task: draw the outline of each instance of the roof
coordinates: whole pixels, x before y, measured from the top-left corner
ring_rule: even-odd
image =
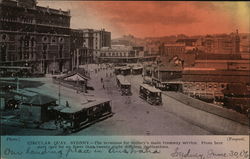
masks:
[[[33,96],[24,103],[32,105],[42,106],[46,104],[48,104],[52,102],[56,102],[54,101],[58,100],[50,96],[40,94],[36,94],[38,95]]]
[[[222,70],[184,70],[182,73],[182,81],[199,82],[217,82],[234,83],[250,83],[249,71],[240,71]]]
[[[196,42],[198,40],[196,39],[179,39],[175,42]]]
[[[182,71],[182,66],[180,65],[175,65],[167,64],[169,65],[160,66],[159,69],[161,71]]]
[[[157,93],[162,91],[158,89],[149,85],[145,84],[142,84],[139,86],[143,87],[151,92]]]
[[[127,70],[131,68],[127,66],[122,67],[119,69],[123,70]]]
[[[70,107],[64,106],[60,106],[54,107],[54,109],[62,113],[75,113],[80,111],[84,109],[85,109],[98,105],[102,103],[108,102],[112,101],[109,99],[100,98],[98,99],[92,100],[86,103],[82,103],[81,105],[75,106],[68,106]]]
[[[26,90],[22,89],[19,89],[19,91],[15,90],[10,91],[15,94],[27,97],[32,97],[37,95],[38,93]]]
[[[130,82],[129,83],[125,77],[121,75],[117,75],[117,79],[119,80],[122,85],[131,85]]]
[[[202,54],[198,54],[196,57],[196,60],[237,60],[241,59],[241,55],[239,54],[213,54],[205,53],[200,53]]]
[[[242,84],[228,84],[227,87],[228,88],[221,91],[226,95],[232,94],[236,96],[247,95],[249,96],[250,95],[250,91],[247,89],[246,85]]]
[[[135,66],[131,69],[135,70],[138,69],[143,69],[143,67],[141,66]]]
[[[78,75],[82,78],[86,80],[89,80],[90,78],[86,76],[86,71],[83,69],[80,70],[81,69],[76,70],[72,72],[67,74],[60,77],[58,78],[63,79],[76,75],[77,74]]]

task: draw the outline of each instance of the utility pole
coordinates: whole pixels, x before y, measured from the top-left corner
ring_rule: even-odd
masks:
[[[61,82],[59,78],[59,86],[58,99],[58,103],[60,107],[61,104]]]
[[[53,74],[55,74],[55,55],[53,58]]]
[[[17,76],[16,79],[16,91],[19,92],[19,81]]]
[[[76,67],[78,70],[79,66],[79,49],[77,49],[76,52],[77,56],[76,54],[77,62],[77,67]]]

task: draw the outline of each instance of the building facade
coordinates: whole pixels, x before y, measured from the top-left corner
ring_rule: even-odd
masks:
[[[93,29],[71,29],[71,34],[70,39],[71,37],[70,44],[70,50],[72,57],[72,68],[78,68],[80,64],[81,65],[93,63]]]
[[[201,39],[202,43],[202,47],[201,48],[205,53],[222,54],[236,54],[240,53],[240,37],[238,33],[238,31],[237,29],[235,33],[219,35],[208,35]]]
[[[240,71],[224,70],[206,69],[200,70],[202,69],[195,70],[197,69],[184,69],[182,73],[182,89],[183,93],[191,96],[205,99],[209,99],[213,101],[219,101],[223,99],[224,95],[223,90],[227,88],[227,85],[234,83],[235,84],[241,84],[246,86],[250,84],[249,75],[249,71]]]
[[[1,48],[0,65],[15,66],[31,66],[34,72],[51,73],[57,71],[69,70],[70,66],[70,11],[65,11],[53,9],[46,7],[41,7],[36,5],[36,0],[19,0],[15,1],[9,0],[1,0],[0,5],[1,12],[0,13],[0,46]]]
[[[134,48],[130,46],[118,45],[112,45],[112,48],[107,47],[103,47],[100,51],[99,62],[103,62],[120,63],[136,63],[139,58],[139,56],[136,56],[136,50],[132,49]]]
[[[98,62],[100,56],[100,52],[101,48],[106,47],[111,48],[111,32],[105,31],[105,29],[100,29],[102,30],[94,30],[93,35],[93,48],[94,52],[93,56],[94,56],[93,58],[95,62]]]

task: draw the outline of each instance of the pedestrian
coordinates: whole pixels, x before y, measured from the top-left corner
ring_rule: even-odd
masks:
[[[101,83],[103,83],[103,78],[101,78]]]
[[[105,89],[104,83],[103,85],[103,89]]]

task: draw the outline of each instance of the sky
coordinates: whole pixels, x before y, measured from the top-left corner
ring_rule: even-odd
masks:
[[[70,9],[71,15],[71,28],[88,28],[99,29],[104,28],[112,33],[112,38],[116,38],[121,36],[130,34],[139,37],[154,37],[181,34],[192,35],[201,35],[221,33],[229,33],[233,32],[237,29],[241,32],[246,33],[250,33],[250,2],[229,2],[231,1],[223,2],[197,2],[188,1],[190,2],[172,1],[117,1],[82,1],[38,0],[38,5],[43,6],[48,6],[51,8],[66,10]]]

